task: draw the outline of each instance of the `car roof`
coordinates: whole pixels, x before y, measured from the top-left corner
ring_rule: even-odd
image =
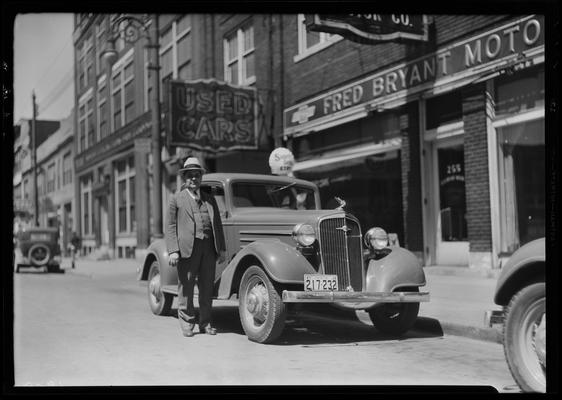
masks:
[[[58,229],[53,227],[29,227],[25,229],[25,231],[30,232],[48,232],[53,233],[58,232]]]
[[[285,184],[295,182],[300,185],[315,187],[316,185],[310,181],[299,179],[294,177],[273,175],[242,173],[210,173],[203,175],[202,182],[219,181],[225,184],[234,181],[243,181],[266,182],[277,182],[281,184]]]

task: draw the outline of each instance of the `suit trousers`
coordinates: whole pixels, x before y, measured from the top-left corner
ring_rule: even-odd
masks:
[[[189,258],[180,258],[177,265],[178,281],[178,318],[182,332],[186,328],[192,328],[196,322],[196,315],[193,301],[194,295],[194,287],[197,278],[199,310],[199,328],[203,329],[211,323],[212,300],[216,265],[216,254],[212,237],[203,239],[194,239],[194,243],[192,253]]]

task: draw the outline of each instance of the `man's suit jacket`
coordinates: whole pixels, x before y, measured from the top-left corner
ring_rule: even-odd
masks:
[[[165,237],[168,253],[179,252],[181,258],[188,258],[191,256],[195,237],[196,228],[195,224],[194,209],[198,207],[196,202],[187,191],[187,189],[183,189],[173,195],[169,203],[169,210],[168,215],[167,228]],[[220,213],[214,197],[207,194],[200,190],[200,198],[207,206],[213,229],[214,244],[217,254],[221,251],[225,251],[225,241],[222,224],[220,217]]]

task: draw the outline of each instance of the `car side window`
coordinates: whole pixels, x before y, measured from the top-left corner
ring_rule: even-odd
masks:
[[[226,210],[225,199],[224,188],[219,184],[201,184],[201,190],[207,194],[211,195],[215,198],[221,217],[226,217]]]

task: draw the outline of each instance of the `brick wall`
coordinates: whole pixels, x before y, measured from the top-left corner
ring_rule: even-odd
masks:
[[[489,180],[487,138],[485,103],[485,88],[484,84],[464,88],[463,93],[463,110],[464,132],[465,180],[467,212],[466,217],[467,223],[468,237],[471,252],[488,252],[492,250]]]
[[[412,251],[419,252],[423,252],[423,225],[421,201],[421,191],[420,150],[418,107],[417,102],[413,102],[408,104],[405,108],[405,112],[401,117],[400,125],[402,130],[401,166],[402,182],[402,195],[404,226],[405,243],[400,244]]]

